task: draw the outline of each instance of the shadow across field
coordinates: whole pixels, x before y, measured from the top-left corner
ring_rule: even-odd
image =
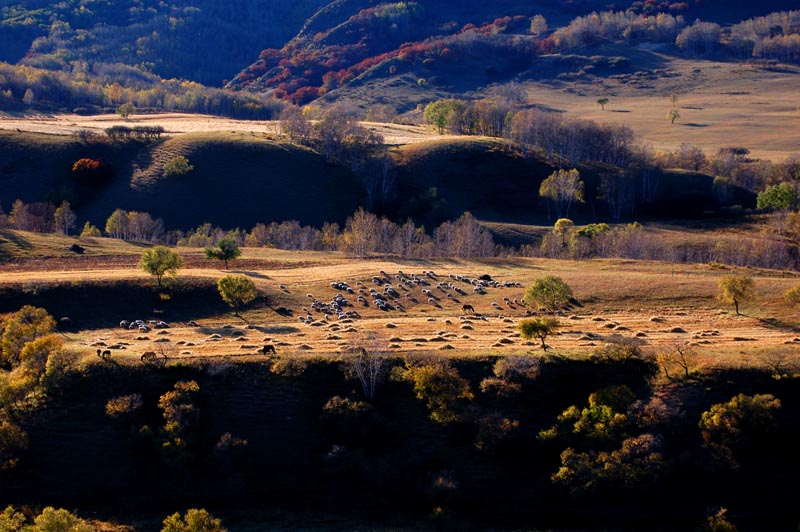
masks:
[[[157,319],[169,322],[183,322],[221,314],[227,311],[228,307],[219,296],[215,283],[211,280],[186,278],[172,282],[163,297],[148,281],[129,280],[70,283],[31,283],[21,286],[0,287],[0,312],[14,312],[24,305],[32,305],[44,308],[56,318],[69,317],[75,329],[93,329],[113,327],[122,320]]]

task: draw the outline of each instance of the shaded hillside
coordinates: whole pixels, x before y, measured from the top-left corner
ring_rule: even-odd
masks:
[[[295,2],[284,0],[259,1],[243,0],[220,2],[213,0],[174,0],[158,2],[152,0],[94,1],[72,0],[56,3],[45,3],[33,0],[14,0],[3,3],[0,27],[0,61],[16,62],[24,57],[26,63],[59,69],[74,61],[87,61],[90,68],[104,68],[101,64],[127,64],[168,78],[175,77],[188,79],[219,87],[223,79],[231,77],[264,47],[281,45],[294,34],[306,18],[326,2],[322,0]]]
[[[0,138],[0,182],[3,188],[3,207],[7,212],[12,201],[19,198],[27,202],[68,199],[76,206],[80,220],[88,219],[101,226],[115,208],[148,212],[154,216],[163,218],[168,228],[188,228],[207,222],[227,227],[252,227],[255,223],[296,219],[304,224],[319,225],[326,221],[342,221],[359,206],[361,190],[350,174],[341,168],[328,165],[321,156],[307,149],[249,134],[190,134],[153,143],[134,141],[123,143],[95,142],[83,143],[73,138],[35,134],[2,133]],[[113,177],[107,185],[87,187],[75,182],[71,170],[74,161],[84,157],[101,160],[113,169]],[[184,155],[195,168],[188,176],[164,178],[163,165],[176,155]]]
[[[209,222],[217,226],[250,228],[258,222],[293,220],[319,227],[324,221],[342,223],[364,200],[363,186],[345,167],[332,165],[314,151],[257,133],[191,133],[154,142],[132,141],[121,143],[99,142],[84,143],[70,137],[9,133],[0,134],[0,183],[3,188],[3,207],[8,212],[14,199],[30,202],[70,200],[82,221],[88,219],[101,227],[114,209],[142,211],[163,219],[167,228],[185,229]],[[541,182],[555,170],[535,157],[525,158],[514,144],[503,140],[478,137],[460,137],[400,146],[391,150],[397,192],[385,213],[398,221],[410,217],[429,228],[469,210],[477,217],[488,221],[549,225],[547,210],[538,193]],[[623,219],[698,217],[721,207],[710,176],[691,171],[655,171],[657,186],[652,197],[623,212]],[[585,186],[585,203],[575,205],[569,216],[579,222],[611,219],[600,185],[601,176],[618,171],[613,167],[591,165],[579,167]],[[84,156],[102,161],[113,171],[110,183],[91,186],[77,182],[71,171],[73,163]],[[164,166],[178,155],[186,157],[195,170],[184,176],[165,176]],[[755,207],[755,195],[731,187],[725,202],[747,208]]]
[[[266,93],[301,106],[327,94],[327,100],[336,99],[338,91],[358,82],[366,72],[379,79],[396,79],[404,73],[413,72],[420,87],[430,86],[456,93],[482,88],[492,83],[501,83],[515,74],[525,71],[536,56],[562,50],[564,39],[555,39],[543,29],[534,36],[531,32],[531,16],[538,14],[547,17],[550,29],[566,25],[570,18],[608,9],[650,18],[679,16],[679,25],[702,15],[708,21],[730,22],[791,6],[791,2],[778,0],[764,4],[737,3],[732,10],[730,3],[716,2],[691,3],[649,2],[627,2],[612,4],[597,2],[514,2],[492,3],[418,0],[414,2],[383,3],[372,0],[339,0],[326,6],[310,17],[298,35],[281,48],[263,50],[257,60],[237,75],[228,87]],[[629,45],[644,37],[629,27],[630,32],[623,40]],[[444,81],[437,70],[449,65],[453,67]],[[436,95],[429,92],[417,95],[416,102],[429,100]],[[677,31],[665,40],[674,46]],[[604,40],[591,38],[586,44],[593,46]],[[379,94],[371,103],[381,100]],[[400,101],[400,112],[406,110]]]
[[[393,214],[401,219],[410,216],[430,227],[468,210],[482,220],[549,225],[546,206],[539,196],[539,185],[556,169],[536,158],[524,158],[514,145],[498,139],[466,137],[401,146],[393,152],[398,176],[398,196]],[[623,219],[642,218],[695,218],[722,207],[714,190],[712,177],[701,173],[678,170],[655,171],[656,188],[652,198],[638,200],[635,209],[623,213]],[[579,166],[581,178],[585,182],[584,203],[574,205],[569,218],[588,223],[601,219],[610,220],[609,208],[601,190],[601,176],[617,170],[613,167],[602,165]],[[755,195],[732,186],[726,202],[748,208],[755,208]]]

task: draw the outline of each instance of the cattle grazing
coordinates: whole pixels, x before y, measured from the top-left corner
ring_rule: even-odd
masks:
[[[267,344],[263,346],[263,347],[260,351],[263,355],[267,355],[269,353],[276,354],[276,350],[274,345],[270,344]]]
[[[473,306],[469,304],[464,304],[462,307],[462,311],[466,313],[467,312],[475,313],[475,310]]]

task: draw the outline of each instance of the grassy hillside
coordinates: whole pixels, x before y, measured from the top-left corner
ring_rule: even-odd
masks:
[[[0,136],[0,183],[4,187],[3,206],[7,213],[13,200],[21,199],[26,202],[71,200],[81,220],[90,220],[102,227],[114,208],[142,211],[163,219],[167,228],[187,229],[208,222],[220,226],[249,228],[259,222],[297,220],[306,225],[320,226],[325,221],[342,223],[363,201],[363,189],[355,177],[341,166],[332,166],[313,151],[255,132],[216,132],[190,133],[151,142],[135,141],[116,143],[101,141],[85,143],[71,137],[29,133],[2,132]],[[444,220],[455,219],[467,210],[485,221],[549,225],[545,206],[538,198],[540,182],[555,170],[534,157],[525,159],[514,145],[502,140],[476,137],[450,137],[394,147],[389,151],[395,167],[397,194],[385,213],[400,221],[411,217],[430,228]],[[637,219],[697,217],[716,208],[711,176],[685,171],[665,171],[655,198],[632,213]],[[585,165],[579,169],[586,188],[584,205],[576,205],[569,215],[580,222],[608,218],[599,187],[599,176],[609,168]],[[113,177],[107,185],[90,187],[77,182],[71,174],[72,163],[84,156],[103,161],[113,169]],[[184,176],[165,177],[164,165],[179,155],[187,158],[195,170]],[[732,202],[747,208],[754,206],[754,195],[737,191]]]
[[[28,202],[68,198],[76,205],[81,220],[87,219],[102,225],[115,208],[143,211],[162,218],[169,228],[188,228],[208,221],[226,227],[251,227],[256,223],[295,219],[305,224],[318,225],[325,221],[341,221],[359,205],[361,190],[350,174],[342,169],[326,164],[322,157],[309,150],[253,133],[196,133],[150,143],[135,141],[123,143],[96,142],[84,143],[70,137],[0,132],[0,181],[4,188],[4,209],[9,210],[11,201],[18,198]],[[84,156],[107,162],[114,169],[114,177],[107,186],[88,188],[76,183],[71,174],[72,163]],[[185,155],[195,168],[188,176],[167,178],[163,171],[164,164],[177,155]]]
[[[547,220],[546,205],[540,200],[538,192],[541,184],[555,169],[535,158],[524,158],[512,144],[496,139],[464,137],[411,144],[399,147],[391,153],[397,166],[399,199],[395,202],[396,215],[400,218],[412,216],[430,225],[459,216],[465,210],[484,220],[549,226],[554,220]],[[667,170],[660,173],[658,190],[653,200],[638,207],[632,215],[639,219],[658,218],[675,219],[699,217],[718,208],[713,191],[713,178],[700,173],[678,170]],[[610,169],[601,165],[589,165],[578,168],[585,185],[585,202],[574,206],[569,217],[588,223],[599,218],[608,219],[608,208],[601,196],[600,176]],[[738,189],[733,193],[733,203],[749,208],[755,207],[755,195]]]

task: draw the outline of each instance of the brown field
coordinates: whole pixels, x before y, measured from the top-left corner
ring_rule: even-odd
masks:
[[[691,347],[698,368],[760,366],[777,350],[794,360],[800,352],[797,314],[783,301],[783,293],[799,281],[794,273],[752,270],[759,295],[757,302],[744,306],[740,317],[716,301],[717,280],[730,270],[705,266],[619,260],[565,261],[538,259],[448,260],[356,260],[337,253],[291,252],[249,247],[241,259],[231,265],[231,271],[249,276],[270,302],[247,310],[239,318],[230,313],[196,318],[200,327],[189,327],[183,322],[170,321],[168,303],[164,315],[140,316],[111,315],[103,327],[66,334],[69,345],[91,357],[97,348],[111,348],[115,361],[136,363],[144,351],[162,352],[175,359],[254,357],[265,343],[274,343],[280,356],[336,356],[354,346],[375,341],[388,352],[437,352],[458,356],[484,356],[490,353],[543,353],[537,342],[528,342],[519,337],[515,327],[529,309],[513,300],[522,300],[526,286],[542,275],[559,275],[571,286],[579,303],[562,315],[560,334],[547,340],[553,353],[584,357],[613,337],[638,338],[647,350],[669,352],[679,345]],[[108,242],[112,255],[95,255],[79,260],[41,256],[20,257],[16,263],[6,263],[0,270],[0,287],[40,288],[52,283],[94,283],[103,281],[148,278],[135,265],[142,248],[105,239],[95,239],[102,246]],[[382,271],[392,278],[405,310],[382,311],[355,301],[360,290],[384,290],[371,279]],[[340,292],[353,304],[344,309],[357,311],[361,318],[342,320],[313,311],[310,325],[299,320],[312,305],[308,293],[321,301],[329,301]],[[228,273],[202,259],[199,250],[183,249],[187,265],[179,276],[196,279],[216,279]],[[476,295],[471,284],[451,279],[450,274],[476,278],[487,273],[497,282],[519,283],[522,287],[488,287],[486,295]],[[120,319],[165,319],[171,328],[143,333],[118,328]],[[430,285],[402,289],[395,278],[399,271],[425,279]],[[467,294],[437,287],[437,282],[453,283]],[[330,286],[331,282],[347,282],[354,294]],[[476,315],[461,313],[463,303],[475,306]],[[281,306],[293,311],[292,317],[283,316],[274,311]]]
[[[753,157],[777,162],[800,151],[800,105],[797,88],[800,84],[800,68],[789,64],[772,69],[755,68],[744,63],[679,59],[651,50],[631,50],[615,47],[605,51],[613,55],[629,54],[642,70],[627,77],[578,77],[575,81],[521,82],[529,104],[565,112],[572,116],[603,122],[629,125],[642,141],[659,150],[674,150],[683,143],[696,144],[711,154],[721,147],[742,146],[750,149]],[[170,135],[216,131],[263,132],[278,134],[280,125],[275,121],[245,121],[212,116],[175,113],[134,115],[128,122],[116,115],[81,116],[72,114],[53,114],[19,115],[0,112],[0,129],[62,134],[69,134],[80,129],[101,131],[113,125],[162,125]],[[364,123],[367,127],[381,134],[389,145],[410,144],[443,137],[428,127],[396,124]],[[669,100],[671,93],[679,96],[677,107],[682,117],[673,125],[666,116],[672,105]],[[601,97],[610,98],[604,112],[595,102]],[[654,75],[655,69],[665,74]]]
[[[63,135],[69,135],[79,130],[91,130],[101,134],[107,128],[114,126],[163,126],[168,135],[225,131],[278,134],[280,130],[279,121],[238,120],[216,116],[175,113],[168,113],[135,115],[127,121],[115,114],[84,116],[73,114],[43,114],[27,115],[11,114],[0,111],[0,130],[12,130]],[[427,141],[435,134],[429,128],[421,126],[364,122],[366,127],[382,135],[388,145],[396,145]],[[450,138],[437,135],[436,138]]]
[[[569,82],[555,88],[542,84],[528,85],[529,102],[568,112],[572,115],[601,122],[618,123],[630,126],[641,139],[658,150],[672,150],[684,143],[699,145],[709,154],[721,147],[742,146],[750,149],[753,157],[780,162],[792,153],[800,152],[800,102],[797,89],[800,84],[800,69],[796,66],[783,65],[775,70],[758,69],[741,63],[676,59],[655,53],[648,52],[668,74],[668,78],[650,75],[632,76],[627,80],[603,78],[594,83]],[[678,95],[677,107],[682,117],[671,125],[667,115],[672,106],[669,97],[672,93]],[[603,112],[596,100],[606,96],[610,101]]]

